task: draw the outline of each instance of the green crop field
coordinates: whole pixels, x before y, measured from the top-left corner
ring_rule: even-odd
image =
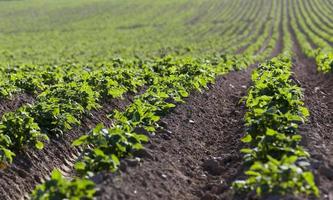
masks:
[[[61,64],[65,62],[78,62],[83,63],[105,61],[118,56],[126,58],[141,57],[154,57],[168,54],[177,55],[190,55],[203,56],[226,51],[223,47],[235,44],[229,41],[236,32],[242,35],[240,30],[234,30],[239,26],[251,25],[246,21],[236,21],[224,27],[225,20],[234,21],[235,13],[228,15],[231,6],[235,7],[233,0],[224,2],[216,1],[179,1],[152,1],[142,0],[134,2],[129,0],[121,1],[114,0],[108,1],[96,0],[92,1],[25,1],[1,2],[1,41],[5,41],[1,47],[1,61],[17,63],[54,63]],[[250,22],[256,16],[248,16],[252,13],[244,13]],[[223,34],[228,37],[221,37]],[[254,3],[251,8],[254,9]]]
[[[72,200],[99,199],[288,199],[333,199],[333,77],[333,0],[120,0],[0,0],[0,199]]]

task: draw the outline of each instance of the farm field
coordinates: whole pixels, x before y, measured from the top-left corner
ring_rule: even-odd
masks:
[[[314,199],[333,200],[333,17],[333,0],[135,0],[0,0],[0,200],[20,199],[49,200],[68,199],[72,200],[105,199],[172,199],[233,200],[254,199]]]

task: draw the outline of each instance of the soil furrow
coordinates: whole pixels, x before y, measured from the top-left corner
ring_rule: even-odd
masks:
[[[31,104],[34,102],[35,98],[35,96],[34,95],[26,94],[18,94],[20,95],[15,95],[10,99],[4,99],[0,100],[0,119],[6,112],[10,112],[15,110],[25,104]]]
[[[295,37],[294,31],[292,33],[294,44],[295,58],[293,70],[295,78],[299,81],[300,86],[304,89],[304,98],[305,106],[310,110],[310,120],[300,127],[300,132],[303,136],[303,145],[309,150],[311,157],[312,165],[316,180],[317,183],[321,192],[321,199],[333,199],[333,128],[333,74],[324,74],[317,71],[315,60],[311,58],[307,58],[302,52],[299,44]]]
[[[94,180],[99,188],[97,199],[210,199],[237,199],[230,189],[231,182],[242,176],[243,169],[242,158],[240,151],[243,145],[240,139],[244,134],[244,117],[246,110],[244,106],[240,101],[246,94],[251,82],[251,75],[254,65],[243,71],[232,72],[222,77],[218,77],[215,84],[211,85],[208,90],[203,93],[195,92],[186,100],[186,104],[179,105],[168,115],[161,120],[160,124],[164,129],[157,132],[148,143],[144,152],[138,157],[143,157],[143,161],[139,162],[134,159],[124,159],[121,164],[120,171],[116,173],[101,173],[95,176]],[[279,39],[271,55],[281,54],[283,38],[282,30],[279,26]]]
[[[174,111],[162,119],[160,125],[166,129],[155,134],[147,145],[143,162],[139,163],[134,160],[128,159],[124,161],[121,167],[121,171],[114,174],[108,173],[96,175],[95,179],[100,189],[98,199],[195,199],[224,198],[222,194],[229,188],[230,182],[240,170],[242,159],[240,152],[242,145],[240,139],[243,134],[243,117],[246,109],[238,102],[246,93],[248,87],[251,83],[250,77],[251,69],[232,73],[218,78],[216,84],[212,85],[209,90],[203,93],[195,92],[186,100],[186,104],[178,105]]]

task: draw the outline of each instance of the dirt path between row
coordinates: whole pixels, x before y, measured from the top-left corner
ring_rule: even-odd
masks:
[[[99,173],[94,179],[99,189],[97,199],[112,199],[116,200],[139,199],[145,200],[166,199],[191,199],[214,200],[239,199],[230,191],[230,186],[233,181],[243,176],[244,167],[240,149],[244,147],[240,139],[245,134],[244,117],[246,110],[244,104],[239,102],[247,94],[247,90],[251,84],[251,75],[254,65],[246,70],[230,73],[217,79],[215,84],[210,86],[208,90],[201,93],[195,92],[186,100],[186,104],[179,105],[170,114],[163,118],[160,123],[166,130],[157,132],[155,136],[151,138],[143,154],[143,159],[139,162],[132,159],[125,159],[122,163],[120,172],[114,173]],[[279,37],[276,46],[271,55],[276,57],[282,50],[283,33],[279,27]]]
[[[195,92],[186,100],[186,104],[178,105],[174,111],[162,119],[161,124],[167,131],[158,131],[146,146],[146,155],[141,163],[130,160],[125,161],[121,172],[114,174],[100,174],[95,180],[101,190],[97,199],[178,199],[225,199],[222,194],[229,189],[230,183],[241,170],[242,157],[239,151],[242,147],[240,140],[244,133],[243,119],[245,112],[244,106],[238,102],[245,95],[251,82],[250,77],[251,69],[232,73],[218,78],[216,84],[210,86],[209,90],[202,93]]]
[[[293,70],[295,78],[299,81],[300,86],[304,89],[304,98],[305,106],[310,110],[310,120],[300,127],[300,134],[302,134],[304,139],[303,144],[310,152],[311,156],[312,165],[316,180],[317,183],[321,192],[321,199],[326,199],[333,200],[333,74],[329,74],[325,75],[317,71],[315,60],[307,57],[302,53],[299,44],[296,39],[293,31],[292,33],[293,39],[295,43],[294,45],[295,57]]]
[[[24,94],[17,94],[12,97],[13,98],[7,99],[1,99],[0,102],[0,120],[4,113],[13,111],[25,104],[32,104],[35,100],[35,95],[26,94],[22,93]]]

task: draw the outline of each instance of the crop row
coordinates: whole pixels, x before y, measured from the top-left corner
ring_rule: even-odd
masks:
[[[261,65],[253,72],[252,77],[253,85],[245,98],[246,102],[247,112],[245,117],[246,129],[246,134],[241,140],[249,146],[241,150],[244,154],[244,162],[249,167],[245,173],[247,177],[245,180],[238,180],[233,183],[233,188],[238,192],[247,192],[254,191],[258,196],[275,194],[284,195],[300,195],[304,194],[308,195],[313,194],[319,196],[319,191],[315,184],[313,175],[309,168],[310,164],[309,159],[309,153],[300,146],[301,137],[298,133],[298,125],[305,122],[309,114],[302,101],[302,90],[291,79],[292,74],[291,69],[292,63],[290,59],[292,55],[292,42],[288,24],[288,16],[284,14],[282,18],[283,44],[283,51],[281,55]],[[283,12],[288,14],[287,0],[283,2]]]
[[[24,93],[37,94],[42,92],[55,85],[60,84],[64,84],[72,82],[75,80],[79,81],[82,77],[87,76],[93,71],[97,73],[102,69],[107,67],[111,67],[116,68],[117,62],[122,62],[115,60],[114,62],[108,63],[98,63],[93,66],[84,66],[70,63],[61,65],[19,65],[1,66],[0,69],[1,82],[0,83],[1,88],[0,95],[0,99],[10,99],[14,95],[20,95],[20,93]]]
[[[220,41],[215,39],[210,36],[205,39],[211,40],[213,46],[218,46],[221,51],[228,54],[237,52],[239,46],[240,46],[252,43],[250,38],[255,38],[259,35],[257,30],[259,30],[261,25],[267,21],[264,20],[269,9],[266,9],[271,5],[270,3],[264,4],[260,4],[257,2],[249,2],[239,1],[243,4],[238,5],[230,14],[229,16],[225,18],[224,26],[218,26],[214,27],[214,32],[209,35],[215,35],[212,37],[221,37]],[[244,6],[249,9],[243,9],[239,6]],[[260,12],[260,10],[265,10],[265,12]],[[218,29],[218,32],[215,32],[215,29]]]
[[[291,1],[288,6],[292,5],[289,11],[292,25],[294,31],[301,46],[302,50],[307,56],[315,58],[318,68],[318,70],[326,73],[332,70],[333,62],[333,55],[332,46],[328,42],[332,42],[333,38],[328,34],[327,30],[323,30],[318,28],[312,20],[317,19],[318,24],[319,22],[317,18],[306,13],[304,7],[305,1]],[[309,39],[311,42],[310,44]]]
[[[157,74],[151,71],[151,66],[140,61],[132,63],[124,63],[120,60],[116,60],[112,63],[106,64],[101,64],[95,67],[76,65],[54,66],[42,66],[30,65],[2,68],[6,77],[2,80],[8,80],[9,85],[15,86],[27,92],[36,93],[40,93],[37,97],[36,102],[32,105],[26,105],[13,112],[6,113],[2,118],[0,122],[0,158],[2,163],[11,163],[16,153],[21,151],[25,147],[34,146],[41,150],[49,137],[60,136],[65,132],[71,129],[73,125],[79,125],[82,118],[89,113],[90,110],[98,108],[100,99],[108,97],[114,98],[119,97],[124,93],[130,91],[135,91],[139,86],[151,84],[150,79],[161,74]],[[274,47],[277,37],[277,32],[271,40],[270,35],[271,31],[267,23],[264,32],[250,48],[245,51],[246,55],[238,56],[234,60],[238,68],[246,67],[249,63],[253,63],[257,60],[267,57]],[[278,22],[271,21],[271,26],[277,31]],[[251,57],[256,54],[265,47],[264,51],[260,52],[261,56]],[[262,45],[264,40],[269,40],[268,45]]]
[[[246,98],[246,106],[248,110],[245,117],[246,126],[247,130],[246,135],[241,139],[244,143],[249,144],[250,148],[244,148],[240,151],[244,154],[244,161],[249,167],[245,173],[247,177],[245,180],[239,180],[234,182],[233,187],[238,191],[255,191],[258,196],[269,194],[276,194],[285,195],[292,194],[299,195],[304,194],[308,195],[313,194],[319,196],[319,191],[315,184],[313,175],[309,168],[310,164],[309,159],[309,153],[299,145],[302,138],[298,133],[298,125],[305,122],[309,114],[302,101],[302,90],[291,79],[291,69],[292,63],[288,57],[277,57],[261,65],[252,73],[252,80],[254,84],[250,89]]]
[[[236,44],[242,41],[246,44],[250,41],[246,36],[250,35],[249,28],[247,27],[253,27],[252,30],[259,30],[258,19],[264,22],[265,17],[260,10],[268,11],[267,6],[268,8],[269,4],[265,4],[258,1],[249,2],[243,1],[234,1],[233,6],[225,12],[231,15],[227,15],[223,13],[218,15],[214,13],[216,20],[221,20],[228,26],[218,26],[219,30],[210,34],[209,38],[205,39],[208,41],[212,41],[212,45],[206,47],[211,48],[210,46],[218,46],[223,50],[227,49],[231,46],[238,46]],[[21,92],[34,93],[42,91],[50,84],[55,84],[62,81],[62,74],[66,74],[69,65],[56,66],[52,65],[50,66],[42,64],[40,66],[36,65],[20,65],[13,67],[1,66],[0,69],[1,73],[0,86],[0,99],[9,98],[14,94]],[[193,34],[207,33],[211,31],[209,26],[204,26],[197,29]],[[217,42],[216,38],[217,36],[222,39]],[[248,9],[242,9],[245,5]],[[70,67],[74,67],[76,67],[71,64]],[[246,19],[254,19],[250,21]],[[189,35],[189,39],[193,36]],[[93,61],[94,65],[97,63]],[[72,68],[69,70],[73,72]],[[253,38],[256,35],[252,35]],[[246,37],[246,41],[243,41]],[[77,68],[78,70],[82,69]]]
[[[332,12],[328,6],[331,6],[329,5],[325,5],[325,0],[320,0],[322,1],[314,1],[316,2],[311,1],[307,1],[307,3],[312,12],[314,12],[315,15],[319,17],[321,22],[326,26],[329,28],[333,28],[333,21],[330,17],[330,15]]]
[[[73,78],[68,76],[66,72],[70,71],[70,75],[74,75],[81,74],[83,66],[79,64],[63,64],[58,66],[54,65],[43,65],[45,64],[37,65],[20,65],[8,66],[2,65],[0,68],[1,73],[0,78],[0,99],[12,97],[14,95],[19,95],[20,92],[31,93],[38,93],[45,90],[49,86],[59,83],[63,83]],[[227,49],[231,46],[237,47],[237,43],[243,41],[243,44],[248,44],[251,40],[245,37],[251,34],[247,31],[248,27],[253,27],[253,30],[259,29],[259,27],[256,20],[260,19],[263,24],[265,17],[259,9],[268,10],[262,8],[263,3],[258,6],[258,2],[254,2],[234,1],[238,3],[234,6],[239,9],[239,13],[234,10],[230,10],[236,17],[225,15],[218,16],[218,19],[222,19],[231,24],[231,27],[225,26],[220,27],[219,32],[213,33],[212,43],[213,46],[218,46],[223,50]],[[194,33],[203,32],[209,32],[208,27],[203,27],[199,30]],[[221,37],[221,42],[217,45],[214,37],[218,35]],[[247,3],[243,6],[251,6],[250,10],[243,9],[239,4],[242,4]],[[90,66],[96,66],[96,61],[91,64],[84,63]],[[247,18],[253,19],[253,22],[246,21]],[[221,32],[223,32],[223,36],[220,36]],[[248,12],[250,11],[254,11],[255,8],[256,12]],[[211,39],[207,38],[207,42]],[[234,31],[238,32],[236,35]],[[253,38],[256,35],[252,35]],[[238,49],[234,49],[235,52]]]
[[[95,191],[93,182],[89,180],[93,175],[102,171],[113,171],[117,170],[122,158],[135,156],[136,152],[143,148],[143,143],[147,142],[150,134],[154,134],[157,129],[163,129],[158,124],[159,119],[179,103],[183,102],[183,98],[187,97],[192,90],[200,90],[206,87],[208,83],[214,82],[216,76],[224,74],[232,70],[239,70],[244,68],[253,62],[257,62],[257,57],[246,61],[246,57],[236,56],[224,56],[203,60],[188,58],[184,59],[168,58],[161,59],[152,64],[151,69],[156,73],[162,74],[158,76],[151,77],[152,83],[144,93],[136,97],[133,103],[126,108],[124,112],[115,111],[110,115],[114,121],[113,127],[106,127],[101,124],[97,125],[93,130],[74,141],[73,146],[83,146],[85,150],[82,157],[75,165],[75,169],[80,176],[70,181],[62,177],[59,172],[55,169],[52,174],[50,180],[37,187],[32,194],[32,199],[42,199],[56,197],[66,198],[81,197],[92,198]],[[271,52],[272,48],[268,48],[267,52]],[[273,44],[277,40],[272,40]]]
[[[151,76],[156,76],[156,74],[150,74],[151,71],[141,63],[126,63],[122,61],[116,61],[110,66],[100,66],[98,70],[90,71],[89,68],[84,69],[81,65],[82,71],[74,70],[70,71],[57,82],[57,76],[52,76],[48,81],[57,83],[48,86],[37,97],[33,105],[25,105],[12,112],[5,113],[0,122],[0,160],[2,164],[11,163],[15,153],[20,152],[25,147],[35,146],[39,149],[43,148],[49,137],[61,137],[63,133],[71,129],[73,125],[79,125],[82,118],[91,110],[100,107],[99,103],[102,98],[115,98],[120,97],[126,92],[135,92],[139,86],[145,85]]]
[[[168,75],[164,74],[164,70],[158,72],[154,69],[159,65],[163,66],[163,64],[152,61],[124,62],[120,60],[116,60],[109,64],[101,64],[93,67],[78,65],[53,66],[44,68],[46,66],[20,66],[16,68],[6,68],[2,67],[1,70],[7,70],[3,79],[11,83],[7,85],[14,85],[18,92],[26,92],[39,93],[33,105],[26,105],[13,112],[6,113],[1,120],[1,139],[0,143],[1,147],[1,157],[3,163],[10,163],[15,153],[23,151],[25,147],[34,146],[38,148],[43,148],[44,144],[49,137],[59,137],[74,126],[79,125],[81,119],[88,114],[91,109],[99,108],[99,102],[105,98],[114,98],[119,97],[124,93],[130,91],[135,92],[139,86],[147,85],[147,92],[152,90],[157,79],[159,83],[163,79],[169,79]],[[218,69],[240,69],[265,57],[271,52],[275,45],[277,38],[277,33],[270,37],[273,29],[266,28],[264,33],[257,40],[254,46],[250,46],[250,50],[246,50],[247,56],[229,56],[215,57],[208,59],[211,63],[207,64],[207,61],[191,61],[188,67],[197,62],[204,66],[207,65],[214,66],[219,65]],[[25,84],[33,84],[31,89],[26,89],[12,80],[24,80]],[[87,160],[82,160],[81,164],[76,164],[85,170],[90,168],[86,164]],[[277,30],[278,22],[273,23],[271,19],[266,27],[271,27]],[[242,23],[244,28],[246,27],[242,16],[237,23]],[[104,165],[93,159],[92,165]],[[264,24],[265,20],[264,15],[257,15],[263,18],[259,21]],[[252,41],[248,37],[242,44],[250,43]],[[180,87],[176,93],[180,93],[187,94]],[[119,116],[115,114],[113,119],[120,121]],[[106,159],[115,157],[107,153]],[[257,4],[253,4],[253,8],[259,10]],[[92,155],[98,151],[91,153],[92,149],[86,149]],[[206,80],[195,80],[200,84]],[[242,33],[239,38],[244,37],[246,33]],[[180,65],[177,61],[174,65],[178,67]],[[267,44],[262,45],[262,41],[267,41]],[[148,109],[147,113],[156,111]],[[17,74],[20,75],[16,78],[11,78]],[[173,69],[175,74],[177,70],[171,67],[172,71]],[[277,4],[271,7],[276,9]],[[259,54],[253,58],[251,55]],[[190,87],[197,86],[195,83]],[[230,35],[230,38],[237,37]],[[250,14],[245,12],[245,16]],[[240,34],[243,29],[239,29]],[[149,101],[145,98],[144,102]],[[152,98],[148,95],[146,98]],[[178,99],[174,97],[175,102]],[[153,110],[154,106],[149,108]],[[226,36],[225,40],[229,40]],[[182,58],[178,61],[182,62]],[[100,171],[98,167],[96,171]]]
[[[328,72],[332,70],[333,68],[333,49],[332,51],[333,40],[332,33],[333,33],[331,28],[327,28],[317,17],[317,15],[315,15],[310,11],[305,9],[304,5],[304,3],[306,7],[308,1],[304,1],[297,3],[301,6],[295,6],[299,9],[303,19],[305,20],[306,24],[309,28],[310,32],[316,35],[312,35],[312,37],[318,37],[317,41],[318,40],[321,40],[321,42],[317,44],[320,49],[317,49],[316,56],[315,55],[316,62],[318,66],[318,69],[323,72]]]
[[[11,16],[3,20],[0,26],[5,34],[0,37],[5,43],[1,50],[2,54],[0,56],[1,63],[6,64],[32,63],[37,64],[59,64],[68,63],[93,64],[105,60],[109,60],[115,56],[130,58],[136,57],[145,58],[158,57],[168,54],[206,56],[227,48],[223,47],[225,43],[232,45],[229,41],[235,38],[241,39],[245,36],[240,37],[244,31],[255,30],[256,24],[253,19],[262,18],[261,11],[268,9],[271,3],[264,0],[252,1],[236,0],[232,1],[228,0],[222,1],[214,0],[202,5],[202,1],[181,2],[173,0],[168,2],[157,2],[149,0],[138,6],[129,6],[120,11],[110,2],[100,2],[96,4],[89,3],[73,14],[76,18],[68,18],[61,10],[55,11],[48,2],[45,6],[45,10],[42,14],[50,12],[55,20],[56,29],[49,29],[47,18],[32,18],[23,13],[17,16]],[[17,22],[17,18],[23,19],[18,26],[12,26],[10,20]],[[37,6],[31,4],[31,9],[39,13]],[[4,16],[7,12],[5,6],[1,9]],[[53,40],[52,45],[48,45],[47,39]],[[81,19],[86,13],[88,18]],[[102,46],[99,38],[103,38]],[[33,22],[39,20],[39,25]],[[148,12],[146,7],[151,7]],[[115,4],[121,5],[121,1]],[[111,24],[110,18],[114,19]],[[73,4],[78,5],[77,1]]]
[[[235,37],[227,38],[223,41],[225,46],[222,52],[231,53],[237,52],[239,46],[244,46],[250,44],[252,40],[256,39],[260,34],[259,33],[261,29],[262,26],[267,23],[266,17],[269,15],[269,11],[271,10],[272,6],[273,3],[267,3],[264,8],[259,7],[261,6],[255,5],[256,9],[256,10],[252,12],[248,12],[248,9],[246,13],[252,13],[251,16],[242,19],[241,23],[237,24],[232,23],[228,25],[227,24],[227,28],[229,25],[228,34],[233,35],[235,34],[234,29],[231,27],[235,25],[240,28],[239,29],[238,34],[239,32],[239,37]],[[253,22],[249,24],[248,20]],[[247,10],[243,9],[243,13]],[[264,12],[260,12],[263,8]],[[237,43],[237,46],[232,44]]]
[[[271,9],[275,11],[273,12],[268,12],[270,20],[266,20],[266,24],[263,24],[262,33],[258,35],[254,42],[253,40],[252,42],[253,38],[249,37],[246,41],[250,43],[251,43],[251,45],[241,53],[239,58],[246,59],[248,64],[249,63],[253,64],[259,61],[261,61],[269,57],[270,55],[273,51],[276,46],[279,35],[279,30],[278,32],[281,16],[281,8],[282,10],[281,3],[279,6],[279,2],[277,2],[273,1]],[[245,45],[243,44],[241,43],[241,45]]]
[[[74,141],[73,145],[81,145],[86,146],[82,160],[75,164],[76,171],[84,178],[78,178],[71,181],[66,180],[60,176],[58,172],[54,171],[51,180],[54,184],[51,185],[49,181],[42,185],[37,187],[32,195],[33,199],[42,199],[53,195],[57,195],[62,198],[75,197],[92,197],[93,193],[91,187],[93,183],[87,179],[95,173],[105,170],[110,171],[115,171],[118,167],[122,158],[134,155],[134,153],[142,148],[142,143],[147,142],[149,134],[153,134],[157,128],[161,128],[157,123],[162,115],[163,116],[178,103],[183,102],[183,98],[187,97],[190,91],[194,89],[199,90],[206,87],[208,83],[212,83],[215,79],[216,75],[226,73],[233,69],[233,60],[228,58],[224,58],[217,62],[208,62],[204,60],[164,58],[152,65],[153,71],[164,75],[152,77],[153,84],[148,88],[144,94],[137,96],[132,104],[123,112],[115,111],[112,115],[115,122],[112,127],[106,127],[100,124],[94,130]],[[87,148],[88,145],[93,148]]]

